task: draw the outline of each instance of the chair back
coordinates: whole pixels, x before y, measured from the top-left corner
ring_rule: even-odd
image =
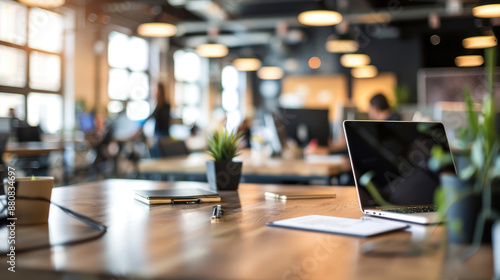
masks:
[[[188,155],[189,151],[184,141],[175,141],[170,139],[166,137],[166,138],[159,139],[160,156],[163,157],[171,157],[175,156]]]
[[[0,133],[0,187],[0,195],[4,195],[3,181],[7,176],[7,167],[4,162],[3,159],[3,155],[6,149],[7,141],[8,143],[9,134],[7,133]]]
[[[40,127],[38,126],[21,126],[17,128],[17,134],[18,142],[40,142],[41,140],[41,134]]]

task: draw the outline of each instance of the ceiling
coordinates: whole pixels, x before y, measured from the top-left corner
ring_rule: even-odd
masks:
[[[472,18],[471,13],[472,7],[478,4],[478,0],[130,0],[126,1],[112,0],[71,0],[81,5],[85,5],[87,14],[94,13],[98,15],[105,14],[119,22],[124,22],[131,26],[136,26],[143,22],[156,21],[175,23],[179,31],[174,41],[181,45],[192,47],[207,41],[207,32],[209,28],[218,30],[219,35],[218,40],[232,47],[268,44],[271,38],[278,32],[282,32],[281,36],[300,42],[304,31],[309,28],[298,23],[297,16],[301,11],[316,9],[329,9],[338,11],[342,14],[346,24],[340,24],[345,30],[352,30],[353,26],[366,25],[376,25],[390,33],[395,33],[389,29],[411,24],[427,26],[430,14],[442,21],[459,18]],[[343,33],[342,29],[334,28],[335,32]]]

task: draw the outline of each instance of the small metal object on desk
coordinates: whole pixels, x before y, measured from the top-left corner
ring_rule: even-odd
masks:
[[[221,205],[217,205],[213,207],[213,212],[211,218],[212,219],[222,219],[222,216],[223,212],[221,208]]]

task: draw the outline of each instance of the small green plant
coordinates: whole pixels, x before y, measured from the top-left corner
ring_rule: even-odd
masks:
[[[410,96],[410,90],[408,86],[409,85],[403,84],[405,85],[397,86],[394,89],[395,99],[395,103],[392,109],[395,110],[397,110],[401,105],[406,104],[409,102]]]
[[[229,133],[227,129],[223,128],[221,132],[215,131],[207,137],[209,145],[208,152],[213,158],[216,161],[232,161],[233,158],[239,155],[238,150],[238,145],[242,138],[244,134],[240,134],[233,131]]]
[[[500,148],[500,141],[496,129],[496,117],[494,87],[496,52],[495,48],[490,48],[485,50],[486,63],[487,93],[483,102],[483,111],[476,114],[470,92],[466,87],[464,91],[464,101],[467,107],[467,114],[468,126],[459,132],[459,147],[468,163],[458,174],[459,179],[470,184],[470,188],[450,194],[453,199],[447,200],[443,189],[441,188],[436,191],[435,198],[440,214],[444,216],[451,206],[463,199],[472,196],[480,197],[482,203],[480,212],[478,216],[474,230],[473,243],[461,258],[464,260],[471,256],[479,247],[486,222],[500,218],[500,214],[494,208],[492,197],[495,191],[494,184],[500,177],[500,159],[498,155]],[[448,154],[443,152],[438,146],[431,151],[432,157],[429,164],[432,169],[439,170],[454,163]],[[448,221],[452,230],[458,231],[463,230],[461,227],[462,221]]]

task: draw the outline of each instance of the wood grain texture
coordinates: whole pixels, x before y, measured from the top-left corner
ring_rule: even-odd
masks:
[[[18,255],[18,271],[35,270],[150,278],[239,279],[442,279],[459,271],[471,279],[491,279],[492,273],[491,248],[486,247],[465,264],[457,264],[453,257],[457,253],[446,248],[442,228],[437,226],[415,228],[413,232],[398,232],[371,238],[362,238],[278,228],[265,226],[266,222],[312,214],[328,215],[351,218],[362,217],[354,187],[307,187],[268,185],[242,184],[237,192],[220,192],[225,220],[215,223],[211,221],[212,206],[219,203],[210,203],[190,205],[167,205],[149,206],[133,199],[133,190],[199,187],[208,188],[208,184],[191,182],[168,183],[164,182],[121,180],[109,180],[53,189],[53,201],[96,219],[109,226],[109,231],[102,239],[79,245]],[[18,246],[26,246],[48,239],[52,242],[93,234],[81,224],[56,209],[51,207],[49,226],[19,227],[18,238],[26,240]],[[442,245],[427,254],[410,257],[378,257],[363,255],[361,250],[364,243],[396,238],[420,240],[425,233],[430,233],[428,239]],[[336,199],[312,199],[281,201],[264,199],[264,191],[303,191],[336,192]],[[0,280],[6,276],[6,257],[0,257]],[[2,228],[0,236],[5,241],[7,232]],[[6,245],[3,241],[0,247],[3,251]]]
[[[306,176],[333,176],[343,172],[347,172],[351,170],[348,158],[345,156],[332,157],[331,162],[325,161],[316,163],[307,161],[302,159],[291,159],[275,158],[263,159],[259,161],[253,160],[248,156],[244,156],[240,158],[243,162],[243,169],[242,171],[244,175],[274,175],[278,176],[283,175]],[[140,173],[167,173],[190,174],[205,174],[206,170],[205,165],[210,158],[207,154],[201,153],[195,153],[190,155],[160,159],[151,159],[141,160],[138,167]]]

